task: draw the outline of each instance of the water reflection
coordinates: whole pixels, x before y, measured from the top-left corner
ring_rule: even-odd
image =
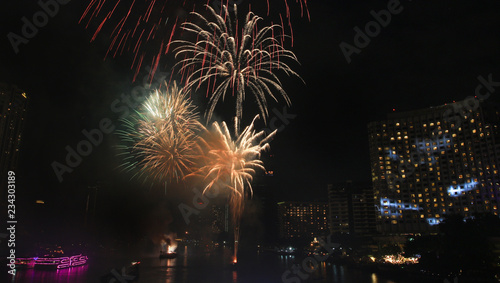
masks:
[[[184,252],[183,256],[184,254],[184,258],[183,265],[186,266],[187,266],[187,260],[188,256],[187,258],[188,251],[188,247],[186,245],[184,248]]]
[[[86,276],[88,268],[88,265],[84,265],[82,266],[74,267],[62,269],[54,270],[40,270],[31,268],[29,269],[17,270],[16,274],[13,278],[12,282],[26,283],[45,282],[67,282],[82,283],[86,282]]]
[[[344,277],[344,267],[342,266],[334,265],[332,266],[333,274],[333,282],[337,283],[338,282],[344,282],[345,278]]]
[[[307,267],[307,262],[309,262],[311,258],[297,258],[291,259],[285,256],[280,256],[279,259],[284,269],[282,272],[291,271],[291,273],[287,273],[286,279],[290,282],[302,282],[339,283],[382,283],[421,282],[406,278],[396,282],[391,280],[386,279],[377,274],[352,267],[346,265],[334,264],[327,262],[319,262],[314,270]]]
[[[286,268],[292,265],[293,261],[295,260],[295,256],[293,255],[280,255],[280,258],[284,268]]]
[[[233,281],[231,282],[235,283],[238,283],[238,275],[237,271],[233,271],[232,273],[232,277]]]
[[[177,262],[177,258],[173,258],[175,259],[164,259],[160,260],[160,265],[162,268],[160,269],[164,270],[164,272],[166,275],[166,279],[165,283],[175,283],[176,281],[175,276],[176,278]]]
[[[326,264],[325,262],[321,262],[320,265],[320,270],[322,279],[323,278],[327,278],[326,268]]]
[[[118,270],[132,259],[141,261],[139,282],[153,283],[157,282],[168,283],[214,282],[221,283],[270,283],[283,282],[282,276],[285,271],[291,272],[287,279],[299,276],[294,266],[300,268],[301,274],[309,276],[299,282],[331,283],[396,283],[381,277],[377,274],[341,265],[333,264],[326,262],[318,262],[314,269],[303,262],[305,257],[295,256],[283,256],[272,253],[256,253],[240,255],[237,270],[233,269],[230,263],[232,254],[229,250],[209,251],[210,255],[203,249],[188,247],[180,247],[177,251],[179,257],[172,259],[160,259],[154,255],[143,257],[132,256],[111,258],[107,257],[93,258],[87,265],[54,271],[45,271],[30,269],[18,271],[12,283],[23,283],[48,282],[52,283],[65,282],[77,283],[98,282],[100,277],[114,269]],[[419,282],[417,281],[398,280],[397,283],[408,282]],[[296,279],[288,282],[298,282]]]

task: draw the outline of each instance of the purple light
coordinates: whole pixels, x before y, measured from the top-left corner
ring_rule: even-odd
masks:
[[[86,263],[87,259],[87,257],[82,255],[78,255],[67,258],[69,257],[61,258],[60,264],[57,267],[58,269],[82,265]]]
[[[69,257],[45,258],[36,257],[28,258],[17,258],[18,265],[22,262],[33,262],[34,266],[53,266],[59,269],[72,267],[86,264],[88,257],[84,255],[80,254]]]

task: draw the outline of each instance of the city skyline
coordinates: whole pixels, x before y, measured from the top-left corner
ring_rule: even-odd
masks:
[[[326,184],[350,180],[370,182],[370,163],[366,124],[381,119],[389,112],[401,112],[441,105],[473,96],[481,77],[497,82],[500,78],[497,68],[499,43],[494,35],[497,18],[493,12],[496,4],[487,0],[476,6],[465,1],[450,5],[444,2],[426,3],[400,2],[401,12],[391,16],[391,21],[358,52],[352,54],[348,63],[339,45],[343,42],[355,46],[356,31],[377,20],[373,15],[387,9],[387,2],[373,3],[359,1],[350,3],[321,2],[308,4],[311,18],[292,16],[294,43],[286,45],[297,55],[300,65],[294,67],[306,84],[284,77],[283,81],[292,103],[289,109],[278,103],[270,103],[268,125],[261,123],[257,126],[268,133],[276,127],[279,131],[271,144],[273,177],[275,181],[272,190],[284,200],[326,200]],[[110,122],[109,127],[120,127],[119,119],[126,111],[113,111],[113,106],[132,111],[133,107],[126,107],[133,90],[143,86],[142,82],[147,76],[146,64],[133,84],[128,56],[104,59],[108,43],[104,35],[90,44],[91,32],[77,22],[85,4],[71,2],[61,6],[57,14],[48,21],[28,43],[20,45],[17,55],[6,35],[2,43],[0,75],[3,81],[17,85],[29,94],[31,102],[27,111],[20,180],[34,199],[38,197],[53,198],[62,191],[70,190],[81,182],[91,185],[99,181],[116,183],[115,193],[134,191],[134,195],[142,191],[151,192],[151,187],[128,181],[131,177],[117,169],[122,161],[116,155],[115,147],[119,141],[114,132],[103,134],[102,141],[69,172],[64,173],[62,183],[54,171],[53,162],[66,164],[67,146],[75,150],[79,142],[88,139],[83,132],[101,128],[101,121]],[[31,3],[24,7],[4,2],[6,14],[5,33],[22,33],[23,17],[29,18],[40,9],[37,3]],[[172,60],[168,57],[156,72],[159,77],[168,77]],[[196,103],[206,105],[204,95],[192,95]],[[266,8],[258,5],[251,9],[260,14],[266,14]],[[460,22],[452,21],[456,14],[463,18]],[[425,11],[427,17],[420,20],[420,14]],[[498,100],[493,92],[490,101]],[[169,192],[175,191],[176,187],[168,187]],[[161,82],[153,80],[157,87]]]
[[[468,5],[462,3],[448,7],[443,4],[430,5],[435,11],[428,21],[406,26],[419,9],[414,3],[402,2],[404,12],[392,16],[392,22],[358,55],[353,55],[351,64],[347,63],[338,45],[342,42],[352,43],[355,26],[362,26],[373,19],[369,12],[383,9],[385,5],[310,3],[311,21],[301,18],[293,18],[295,39],[293,48],[301,64],[297,70],[307,84],[287,81],[292,101],[291,109],[275,104],[271,105],[269,121],[276,117],[274,125],[281,130],[270,146],[281,164],[276,177],[281,178],[285,186],[292,186],[296,192],[302,187],[313,184],[314,190],[321,196],[324,183],[339,180],[369,180],[368,145],[365,136],[365,124],[393,110],[402,111],[439,105],[462,99],[473,94],[480,75],[493,74],[493,81],[500,81],[494,67],[498,57],[491,52],[498,43],[489,37],[494,19],[485,14],[482,21],[474,20],[473,16],[463,23],[481,27],[484,34],[461,38],[454,29],[446,34],[439,31],[431,33],[421,31],[422,26],[437,24],[437,15],[442,11],[466,12]],[[122,94],[129,95],[132,89],[141,83],[132,84],[130,79],[132,75],[123,58],[104,59],[104,47],[98,42],[88,43],[89,32],[75,21],[82,5],[69,2],[29,43],[19,46],[19,54],[15,54],[8,40],[2,41],[4,64],[1,71],[4,81],[15,84],[33,94],[34,101],[27,130],[29,142],[44,131],[54,133],[49,143],[43,144],[44,153],[39,152],[36,143],[25,147],[36,149],[27,154],[25,160],[36,158],[38,166],[28,165],[27,171],[31,178],[41,180],[49,186],[59,186],[51,165],[54,161],[62,162],[67,155],[66,146],[74,147],[83,139],[82,130],[98,128],[101,119],[110,118],[114,125],[118,125],[117,114],[110,111],[110,107]],[[113,156],[113,147],[116,142],[112,134],[107,135],[91,156],[84,158],[81,166],[67,176],[67,180],[76,179],[72,175],[81,175],[87,178],[103,179],[98,172],[86,172],[97,162],[103,164],[96,155],[101,155],[114,163],[105,166],[106,171],[113,171],[117,161]],[[418,50],[422,45],[415,40],[437,39],[438,35],[442,37],[439,41],[453,40],[452,53],[445,56],[442,51]],[[11,8],[6,31],[17,32],[22,26],[21,18],[29,15],[28,10]],[[397,37],[407,40],[404,51],[421,53],[423,60],[415,60],[399,51]],[[298,179],[298,165],[290,161],[293,154],[309,169]],[[479,52],[468,52],[472,42],[493,58],[483,61]],[[324,24],[334,26],[336,30],[319,31]],[[435,62],[434,58],[442,58],[433,69],[426,65]],[[24,62],[33,62],[34,66],[27,70]],[[316,131],[322,124],[326,125],[324,133]],[[321,39],[324,32],[331,32],[332,36]],[[306,52],[309,46],[315,46],[316,52]],[[51,46],[64,46],[62,53]],[[72,32],[68,33],[62,28],[70,25]],[[334,16],[327,16],[322,10],[331,11]],[[486,9],[476,8],[477,13],[485,13]],[[332,87],[328,85],[330,78],[334,79]],[[38,59],[40,52],[48,55]],[[449,69],[447,63],[458,66]],[[308,149],[297,153],[296,148]],[[61,78],[48,74],[61,74]],[[147,72],[143,71],[139,76],[145,76]],[[451,59],[468,58],[464,61]],[[332,92],[325,97],[320,94]],[[407,30],[401,33],[403,25]]]
[[[5,204],[8,228],[0,236],[10,273],[16,282],[55,276],[53,281],[91,282],[113,280],[121,275],[136,278],[140,266],[142,282],[309,282],[426,282],[484,277],[500,278],[499,208],[500,204],[500,36],[500,1],[491,0],[423,1],[401,0],[366,1],[284,0],[88,0],[3,1],[0,5],[0,142],[4,189],[0,204]],[[38,272],[39,267],[65,268],[62,273]],[[57,254],[59,263],[46,257]]]

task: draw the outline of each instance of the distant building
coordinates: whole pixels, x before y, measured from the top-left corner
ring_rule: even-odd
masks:
[[[228,204],[220,205],[215,205],[215,204],[211,206],[211,216],[209,220],[211,224],[211,232],[215,234],[218,234],[224,232],[229,232],[229,224],[230,220],[229,211],[229,206]]]
[[[352,207],[352,203],[351,190],[344,185],[338,185],[328,184],[328,200],[329,208],[330,232],[333,234],[337,233],[344,234],[353,234],[353,225],[349,225],[353,223]]]
[[[354,184],[350,181],[343,184],[328,184],[328,194],[330,229],[331,234],[349,234],[359,236],[373,235],[376,231],[376,212],[372,187],[368,184]]]
[[[227,236],[228,233],[232,233],[233,229],[232,218],[230,214],[230,206],[221,202],[208,203],[204,209],[201,209],[199,215],[192,215],[190,218],[191,222],[188,227],[188,230],[191,238],[197,240],[211,240],[215,241],[222,237]]]
[[[493,105],[493,101],[483,102],[471,100],[403,113],[390,113],[385,121],[372,122],[368,124],[371,170],[375,200],[377,207],[377,227],[379,231],[391,234],[430,232],[437,230],[437,225],[449,214],[459,214],[469,218],[476,213],[490,213],[498,215],[500,203],[499,167],[500,163],[500,116],[498,108]]]
[[[259,229],[263,229],[262,237],[259,239],[260,243],[273,244],[279,241],[279,223],[277,210],[278,210],[277,202],[279,198],[277,190],[280,186],[279,182],[275,177],[280,174],[276,170],[274,165],[275,159],[272,149],[262,152],[261,159],[263,162],[266,170],[258,170],[252,183],[253,193],[251,200],[253,206],[258,209],[259,213],[254,214],[261,226]],[[256,223],[251,220],[252,225]]]
[[[327,215],[328,213],[328,207],[327,203],[315,202],[297,202],[287,201],[278,203],[278,216],[280,227],[280,238],[289,240],[302,239],[310,240],[316,237],[325,236],[329,234]]]
[[[279,227],[277,198],[276,195],[277,194],[275,188],[278,186],[273,183],[272,177],[267,176],[266,175],[264,179],[270,180],[266,182],[262,182],[259,184],[253,185],[253,193],[252,202],[254,206],[259,209],[259,213],[252,217],[257,217],[263,228],[264,229],[263,234],[261,241],[270,244],[274,243],[279,240]]]
[[[27,94],[15,86],[0,83],[0,164],[0,168],[2,179],[2,185],[6,181],[7,171],[15,171],[18,163],[21,140],[24,123],[27,104]]]

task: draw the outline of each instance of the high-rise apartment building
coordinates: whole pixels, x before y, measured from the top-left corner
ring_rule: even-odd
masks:
[[[327,217],[328,211],[328,207],[327,203],[317,202],[297,202],[287,201],[278,203],[278,216],[280,227],[280,238],[293,240],[300,239],[312,240],[315,237],[321,237],[329,234],[328,222]]]
[[[203,235],[216,236],[222,233],[228,233],[232,228],[232,218],[231,218],[229,205],[218,202],[209,204],[203,209],[201,209],[199,215],[192,215],[193,223],[189,224],[197,230],[201,231]]]
[[[0,168],[2,179],[2,183],[7,180],[7,172],[16,169],[18,161],[22,132],[27,104],[27,98],[26,93],[14,86],[0,83],[0,164]]]
[[[213,233],[218,234],[224,232],[226,233],[229,232],[229,223],[231,220],[229,214],[229,206],[230,205],[227,204],[223,205],[212,205],[211,208],[211,218],[210,216],[211,229]]]
[[[500,116],[498,108],[492,105],[492,100],[485,104],[474,98],[459,102],[420,110],[401,113],[390,113],[385,121],[372,122],[368,124],[371,169],[377,216],[377,229],[385,233],[407,233],[436,231],[438,225],[446,215],[455,214],[471,217],[478,213],[491,213],[497,215],[500,204],[499,166],[500,162]]]
[[[329,219],[330,223],[329,227],[332,234],[352,234],[352,223],[353,219],[352,214],[352,206],[351,191],[346,185],[342,184],[337,185],[329,184],[327,190],[328,188]]]
[[[360,184],[347,181],[346,183],[338,184],[328,184],[328,193],[330,230],[332,234],[347,234],[359,236],[364,236],[373,235],[376,230],[376,222],[375,207],[372,187],[368,184]]]

